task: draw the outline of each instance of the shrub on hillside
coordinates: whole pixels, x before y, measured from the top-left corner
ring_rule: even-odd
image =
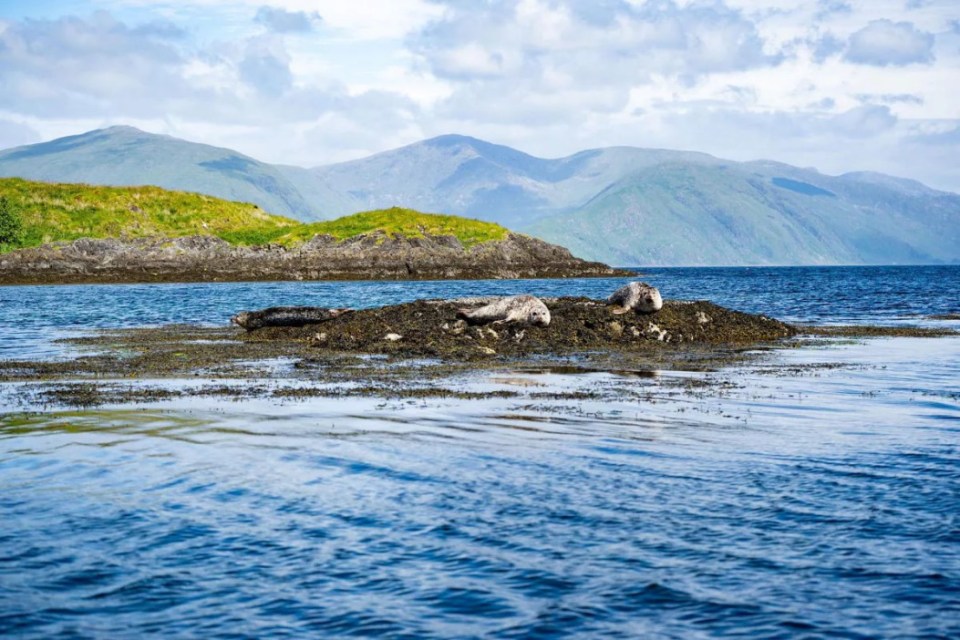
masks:
[[[6,196],[0,196],[0,250],[14,248],[18,247],[22,244],[24,235],[22,222],[14,207]]]

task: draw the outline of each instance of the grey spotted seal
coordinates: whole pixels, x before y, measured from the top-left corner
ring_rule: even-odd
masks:
[[[627,284],[616,290],[608,299],[608,303],[618,307],[612,311],[617,315],[626,313],[632,309],[640,313],[652,313],[661,309],[663,305],[662,299],[658,289],[646,283],[634,281]]]
[[[269,326],[291,327],[322,323],[352,311],[351,309],[298,306],[294,307],[282,306],[268,308],[258,311],[243,311],[231,317],[231,322],[249,331]]]
[[[531,295],[517,295],[496,300],[476,309],[459,309],[456,317],[464,319],[470,324],[485,324],[489,323],[502,324],[522,324],[545,327],[549,325],[551,320],[550,311],[541,300]]]

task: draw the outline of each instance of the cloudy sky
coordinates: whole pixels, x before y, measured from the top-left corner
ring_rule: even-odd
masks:
[[[130,124],[150,131],[237,149],[265,161],[312,166],[355,158],[444,133],[463,133],[549,158],[599,146],[622,145],[698,150],[733,159],[774,159],[833,173],[869,169],[919,179],[934,187],[960,192],[960,4],[955,0],[798,0],[790,3],[749,0],[199,0],[191,2],[152,2],[145,0],[0,0],[0,149],[117,124]]]

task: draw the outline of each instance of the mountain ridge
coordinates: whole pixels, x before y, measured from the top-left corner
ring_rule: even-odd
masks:
[[[69,183],[85,183],[112,186],[139,186],[149,184],[169,189],[197,192],[229,200],[252,202],[277,215],[293,215],[296,211],[308,208],[301,195],[278,168],[232,150],[199,143],[187,142],[168,135],[149,133],[128,125],[119,125],[32,145],[22,146],[0,152],[0,176]],[[211,175],[217,179],[217,188],[209,189]]]
[[[650,265],[934,263],[960,261],[960,195],[931,188],[916,181],[872,172],[851,172],[834,176],[772,160],[737,162],[698,152],[621,146],[589,149],[560,158],[540,158],[512,148],[457,134],[446,134],[358,159],[308,168],[263,163],[232,150],[193,143],[121,126],[0,152],[0,175],[18,175],[32,179],[120,184],[149,183],[255,203],[268,211],[306,221],[328,219],[359,211],[399,206],[483,219],[569,247],[588,259]]]

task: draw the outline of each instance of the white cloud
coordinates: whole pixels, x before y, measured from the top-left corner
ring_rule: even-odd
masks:
[[[0,116],[0,149],[2,149],[40,142],[41,138],[38,132],[28,125],[20,122],[6,119]]]
[[[309,13],[302,11],[289,11],[285,9],[263,5],[256,11],[255,22],[264,26],[269,30],[278,33],[303,33],[312,31],[315,24],[321,21],[322,17],[316,12]]]
[[[410,41],[412,46],[440,76],[469,77],[479,52],[485,56],[481,75],[489,75],[490,61],[495,61],[503,68],[529,76],[538,74],[546,67],[563,68],[576,75],[577,80],[593,84],[643,78],[653,74],[693,77],[716,71],[747,68],[776,64],[780,57],[766,53],[753,23],[720,4],[683,8],[668,1],[637,7],[624,3],[612,2],[595,5],[579,2],[548,2],[544,0],[516,0],[489,6],[451,2],[443,18],[432,23]],[[458,68],[449,62],[458,58],[469,63]],[[461,56],[463,51],[473,52],[469,57]]]
[[[531,126],[581,121],[590,114],[612,114],[627,108],[633,88],[656,83],[659,78],[667,78],[679,87],[691,86],[711,74],[775,66],[782,60],[781,56],[767,51],[753,24],[740,13],[717,5],[684,7],[668,2],[633,6],[624,2],[589,3],[519,0],[490,5],[450,2],[444,16],[410,39],[410,46],[419,54],[423,67],[452,84],[451,95],[437,104],[436,112],[440,117],[467,122],[521,123]]]
[[[157,94],[172,99],[182,96],[185,88],[179,69],[183,62],[178,43],[184,33],[168,23],[148,23],[132,27],[114,19],[107,13],[99,12],[87,19],[68,17],[53,21],[28,21],[10,24],[0,35],[0,108],[22,113],[53,116],[64,114],[84,116],[107,110],[147,112],[158,109]]]
[[[259,92],[267,96],[281,96],[289,91],[293,85],[293,77],[289,67],[289,57],[281,41],[269,37],[252,38],[247,41],[244,54],[237,67],[240,79]]]
[[[263,6],[270,10],[320,16],[326,26],[345,37],[364,40],[389,39],[399,39],[411,31],[421,27],[441,13],[441,9],[427,0],[364,0],[360,3],[343,0],[193,0],[189,3],[169,1],[160,3],[155,0],[112,0],[96,4],[130,9],[153,14],[160,13],[170,17],[187,15],[194,16],[198,13],[221,15],[226,13],[235,18],[240,15],[254,16]]]
[[[863,105],[837,113],[809,111],[745,110],[718,105],[663,103],[658,110],[641,113],[619,123],[620,136],[595,131],[589,135],[601,144],[618,144],[698,150],[739,161],[770,159],[805,167],[814,167],[825,173],[836,174],[860,170],[876,171],[920,180],[934,187],[956,191],[960,181],[960,134],[960,119],[951,123],[899,119],[885,105]]]
[[[960,191],[959,105],[954,88],[960,73],[960,26],[954,0],[803,0],[780,6],[761,0],[386,0],[352,3],[339,0],[199,0],[189,3],[138,0],[74,0],[111,11],[51,18],[51,4],[33,14],[26,2],[17,10],[36,17],[0,23],[0,147],[121,123],[237,149],[267,161],[313,165],[356,157],[441,133],[463,133],[514,146],[538,155],[563,155],[585,148],[616,144],[696,149],[735,159],[772,158],[838,171],[868,169],[906,175]]]
[[[291,58],[282,37],[275,35],[253,35],[239,42],[217,43],[198,48],[188,42],[183,32],[162,22],[130,26],[101,11],[88,18],[67,17],[56,20],[34,20],[12,23],[0,36],[0,109],[35,118],[63,119],[164,120],[172,118],[230,125],[263,126],[269,130],[278,123],[311,122],[334,110],[362,114],[372,101],[384,111],[379,119],[390,122],[390,110],[408,111],[411,102],[404,96],[376,90],[355,93],[335,78],[320,79],[305,85],[298,84],[291,70]]]
[[[893,22],[885,19],[872,21],[867,26],[851,35],[845,54],[846,59],[852,62],[882,66],[893,65],[906,65],[916,63],[929,63],[933,61],[933,50],[934,38],[932,34],[918,30],[911,22]]]

